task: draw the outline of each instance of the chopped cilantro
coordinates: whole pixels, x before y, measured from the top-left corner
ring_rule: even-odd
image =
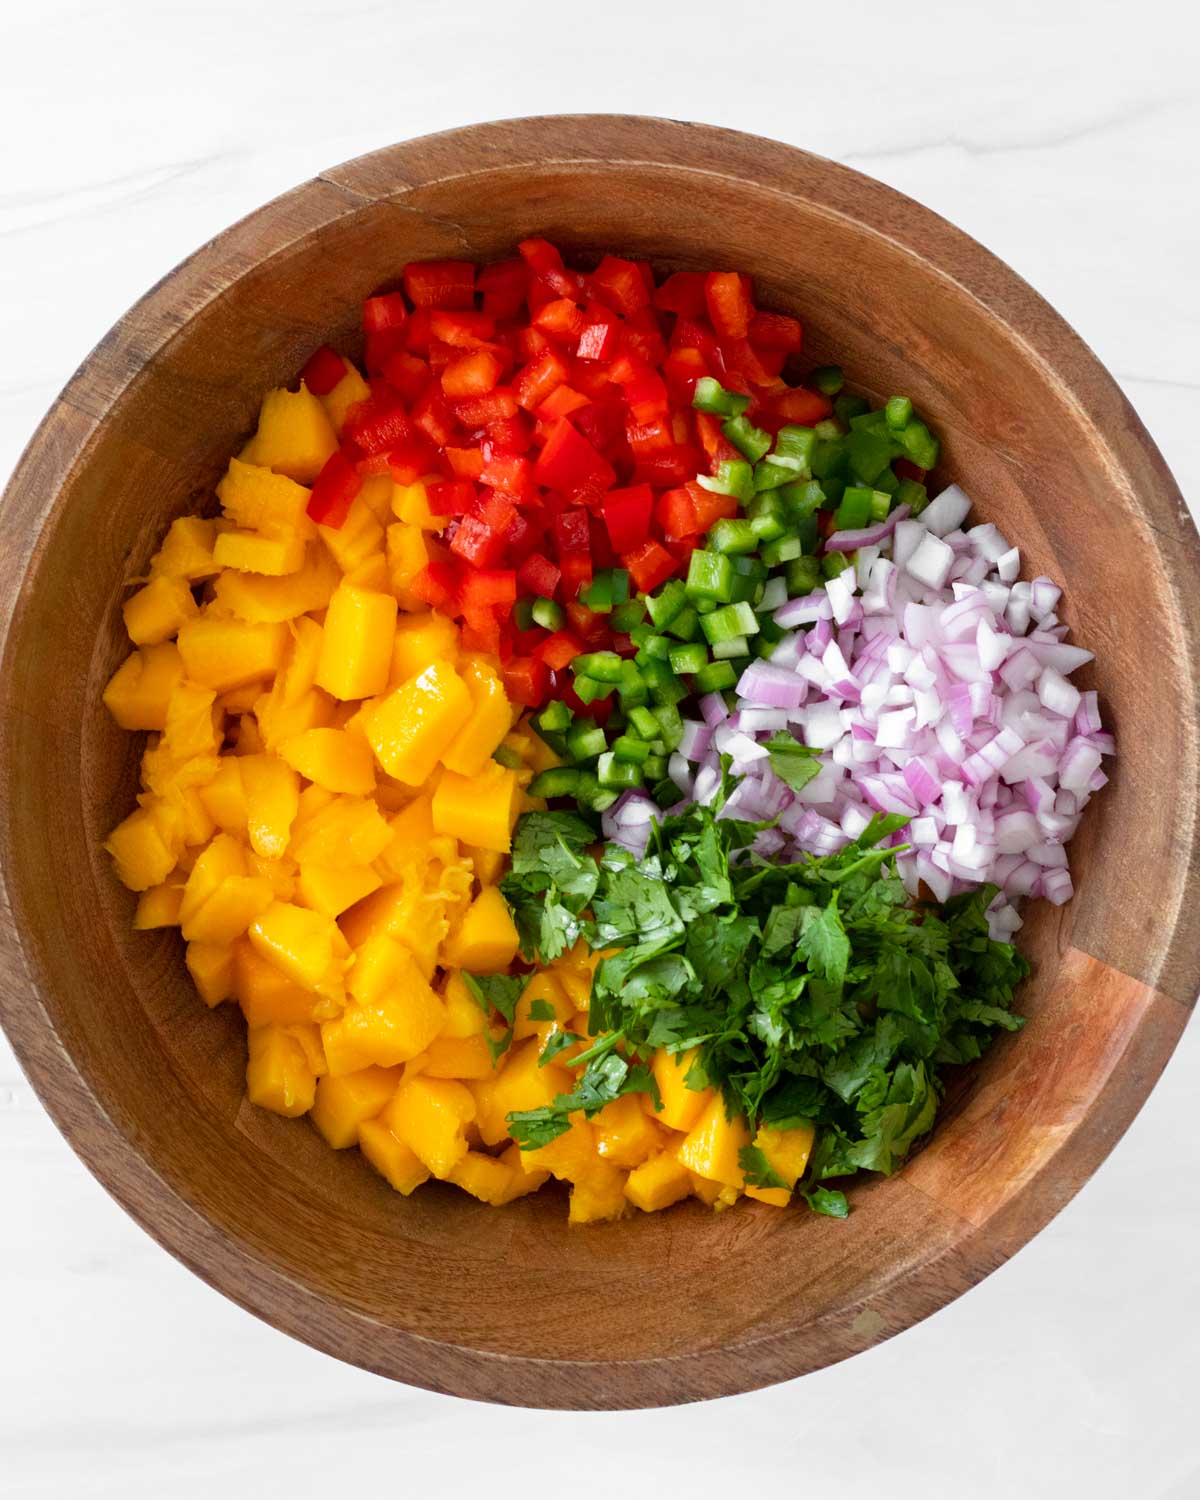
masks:
[[[788,1184],[774,1169],[761,1149],[751,1144],[740,1148],[738,1155],[739,1164],[743,1172],[745,1181],[748,1185],[760,1188],[781,1188],[788,1191]]]
[[[529,1013],[530,1019],[535,1021],[552,1022],[556,1020],[555,1012],[550,1002],[544,999],[538,998],[530,1002]]]
[[[774,735],[766,743],[772,771],[794,791],[800,791],[819,774],[821,767],[819,759],[820,751],[800,744],[794,737],[782,732]]]

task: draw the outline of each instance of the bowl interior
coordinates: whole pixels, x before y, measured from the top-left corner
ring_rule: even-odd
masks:
[[[491,1399],[577,1405],[643,1404],[748,1387],[827,1362],[911,1322],[985,1273],[1069,1197],[1136,1108],[1181,1027],[1193,969],[1171,938],[1184,890],[1193,826],[1163,786],[1195,764],[1193,695],[1169,554],[1145,499],[1168,484],[1135,420],[1081,346],[1013,275],[924,210],[827,163],[743,138],[650,122],[555,129],[553,122],[520,135],[470,131],[378,155],[326,175],[231,231],[152,293],[99,348],[66,393],[18,479],[46,516],[12,619],[4,662],[8,888],[34,995],[8,995],[8,1021],[36,1081],[71,1070],[71,1084],[46,1084],[59,1117],[94,1165],[160,1239],[235,1296],[296,1334],[388,1374]],[[1025,569],[1062,583],[1073,638],[1098,654],[1076,681],[1097,689],[1122,753],[1070,850],[1079,896],[1064,909],[1038,904],[1019,939],[1037,967],[1019,1002],[1032,1023],[958,1080],[933,1139],[896,1178],[857,1186],[846,1224],[748,1203],[720,1217],[694,1205],[583,1231],[567,1229],[563,1200],[546,1191],[498,1213],[440,1185],[400,1199],[353,1152],[333,1154],[311,1129],[244,1104],[244,1026],[231,1006],[208,1012],[193,993],[176,934],[131,932],[132,898],[117,886],[98,843],[133,802],[139,746],[109,722],[99,691],[125,650],[118,605],[173,516],[211,504],[214,483],[250,428],[263,390],[290,381],[318,341],[354,350],[361,298],[394,280],[410,258],[503,256],[532,231],[584,256],[605,249],[651,258],[657,269],[739,267],[754,275],[762,304],[799,315],[813,362],[835,358],[874,397],[907,392],[943,438],[944,469],[1022,549]],[[1145,639],[1161,642],[1161,672],[1138,666]]]

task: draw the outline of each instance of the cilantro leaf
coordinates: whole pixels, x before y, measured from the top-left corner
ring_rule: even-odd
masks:
[[[843,1219],[849,1216],[849,1206],[845,1196],[842,1192],[819,1186],[803,1194],[808,1206],[816,1213],[835,1218]]]
[[[510,1134],[522,1151],[534,1150],[547,1145],[571,1128],[566,1112],[553,1105],[539,1107],[531,1110],[511,1112],[506,1118]]]
[[[811,967],[832,984],[839,986],[844,983],[850,956],[850,944],[839,910],[836,890],[826,907],[802,907],[803,919],[797,939],[797,946],[809,961]]]
[[[821,752],[801,744],[792,736],[782,732],[774,735],[766,743],[772,771],[794,791],[799,792],[820,773],[821,767],[819,757]]]
[[[536,998],[529,1005],[529,1019],[541,1022],[555,1022],[556,1014],[550,1002],[541,998]]]
[[[494,1008],[511,1026],[514,1020],[517,1002],[528,981],[525,976],[511,976],[495,974],[477,975],[464,971],[462,976],[470,993],[488,1017]]]
[[[762,1149],[752,1144],[739,1148],[738,1159],[746,1184],[760,1188],[780,1188],[790,1192],[787,1182],[775,1171]]]
[[[554,1032],[547,1040],[538,1059],[538,1067],[544,1067],[562,1052],[572,1045],[582,1040],[577,1034],[565,1030]]]

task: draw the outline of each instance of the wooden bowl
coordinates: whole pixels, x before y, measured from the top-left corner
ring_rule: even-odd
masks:
[[[1007,267],[933,213],[851,170],[772,142],[694,125],[606,115],[480,125],[386,149],[323,174],[226,231],[157,285],[106,337],[72,379],[37,432],[6,493],[0,523],[1,858],[10,918],[0,928],[0,1017],[40,1097],[85,1163],[150,1234],[217,1288],[288,1333],[375,1372],[457,1395],[545,1407],[631,1408],[741,1392],[830,1364],[905,1328],[973,1285],[1039,1230],[1086,1180],[1132,1119],[1176,1043],[1200,982],[1197,834],[1200,547],[1170,473],[1116,385],[1062,320]],[[262,391],[290,380],[319,341],[353,347],[361,299],[420,257],[500,258],[531,232],[583,253],[603,249],[649,257],[659,269],[735,266],[753,273],[764,304],[801,315],[814,361],[835,356],[873,396],[908,392],[944,438],[945,469],[1022,548],[1026,567],[1063,583],[1074,637],[1098,653],[1090,676],[1121,746],[1110,786],[1089,810],[1071,852],[1079,894],[1065,909],[1036,905],[1021,939],[1037,968],[1020,1001],[1031,1021],[959,1082],[930,1142],[896,1178],[857,1185],[847,1223],[746,1203],[719,1217],[695,1204],[594,1229],[568,1229],[562,1199],[547,1192],[498,1212],[438,1184],[401,1199],[354,1153],[332,1153],[305,1121],[284,1121],[243,1103],[244,1025],[232,1006],[208,1012],[192,991],[176,934],[131,932],[132,898],[116,884],[99,841],[132,804],[139,745],[110,722],[99,693],[126,648],[118,606],[172,518],[210,503],[213,483],[252,425]]]

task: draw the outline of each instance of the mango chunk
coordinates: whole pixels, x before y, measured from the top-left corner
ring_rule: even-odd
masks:
[[[395,484],[391,498],[391,509],[396,518],[410,526],[429,531],[441,532],[452,518],[447,515],[435,514],[431,509],[427,485],[423,480],[406,485]]]
[[[288,641],[287,627],[283,624],[250,624],[243,621],[206,616],[186,621],[180,628],[178,642],[187,677],[195,684],[221,692],[273,676],[282,665]]]
[[[376,778],[374,758],[365,739],[359,732],[326,728],[312,728],[292,737],[282,743],[279,752],[283,759],[302,776],[333,792],[367,796],[374,791]]]
[[[325,408],[320,400],[302,383],[299,390],[276,389],[268,392],[263,401],[256,432],[243,456],[250,462],[269,468],[302,484],[310,485],[337,446],[337,438]]]
[[[311,1116],[313,1123],[328,1143],[335,1149],[345,1149],[358,1143],[360,1126],[379,1115],[399,1084],[402,1071],[399,1067],[385,1068],[372,1066],[339,1077],[327,1074],[317,1082]]]
[[[425,781],[471,712],[471,699],[467,688],[452,666],[437,661],[407,683],[363,709],[363,727],[379,763],[390,776],[408,785],[419,786]]]
[[[259,954],[297,984],[325,997],[339,999],[344,993],[343,977],[351,961],[349,950],[335,922],[326,915],[276,900],[249,928],[249,940]]]
[[[285,1025],[309,1022],[321,1003],[312,991],[291,979],[272,963],[261,956],[247,938],[241,938],[233,944],[232,994],[239,1004],[249,1026],[254,1027],[275,1023]]]
[[[363,866],[334,869],[309,863],[301,866],[296,889],[300,903],[335,918],[380,887],[383,882],[371,867]]]
[[[340,437],[349,408],[370,397],[370,389],[363,377],[351,362],[345,361],[346,373],[332,390],[319,398],[335,431]]]
[[[316,1078],[302,1043],[283,1028],[275,1024],[250,1029],[248,1033],[247,1096],[251,1103],[287,1117],[296,1118],[311,1109],[315,1098]]]
[[[399,615],[396,623],[389,686],[398,688],[437,662],[455,663],[457,655],[459,631],[453,620],[427,609],[416,613]]]
[[[233,529],[221,533],[216,539],[213,558],[220,567],[274,577],[296,574],[305,562],[306,545],[303,539],[297,536],[285,537],[264,536],[255,532]]]
[[[161,643],[176,635],[184,623],[197,617],[198,609],[186,579],[157,575],[125,602],[122,613],[127,633],[135,645],[143,646]]]
[[[217,528],[213,520],[191,515],[180,517],[173,521],[158,552],[151,559],[150,568],[151,574],[186,579],[190,584],[208,577],[219,570],[213,554]]]
[[[786,1188],[765,1188],[748,1185],[744,1189],[747,1196],[781,1208],[788,1205],[796,1183],[805,1171],[815,1135],[813,1126],[806,1124],[786,1129],[761,1125],[756,1132],[753,1144],[762,1151],[771,1167],[787,1184]]]
[[[515,771],[491,761],[478,775],[469,778],[450,771],[445,772],[439,781],[432,803],[433,820],[437,831],[469,844],[503,853],[510,851],[512,833],[519,811],[519,786]]]
[[[679,1054],[672,1054],[660,1049],[656,1052],[652,1061],[652,1071],[661,1097],[661,1107],[657,1112],[657,1118],[669,1128],[684,1132],[691,1131],[712,1097],[711,1089],[692,1090],[687,1087],[685,1080],[698,1055],[695,1049]]]
[[[574,1075],[555,1061],[541,1067],[537,1039],[510,1048],[499,1070],[490,1077],[472,1084],[477,1106],[476,1122],[482,1139],[486,1145],[497,1145],[509,1137],[508,1113],[552,1105],[557,1094],[570,1092],[574,1086]]]
[[[183,662],[175,642],[165,641],[135,650],[114,673],[103,693],[103,702],[119,726],[127,731],[162,730],[166,727],[167,707],[173,692],[183,679]]]
[[[238,527],[270,536],[297,536],[307,540],[317,535],[315,525],[307,515],[310,491],[287,476],[274,472],[268,467],[234,458],[230,460],[226,474],[218,484],[216,492],[226,514]]]
[[[481,1031],[472,1035],[458,1038],[440,1035],[427,1045],[423,1070],[429,1077],[467,1080],[478,1080],[490,1077],[497,1067],[486,1037]]]
[[[316,675],[316,683],[336,698],[350,700],[372,697],[384,691],[388,681],[397,608],[396,600],[389,595],[367,591],[343,579],[331,598],[325,622],[323,642]]]
[[[183,893],[183,885],[167,882],[142,892],[138,901],[133,924],[135,930],[151,930],[180,924],[179,914]]]
[[[346,984],[352,998],[340,1016],[323,1024],[322,1035],[331,1074],[336,1076],[374,1064],[389,1067],[415,1057],[424,1051],[443,1028],[447,1016],[441,998],[433,991],[409,951],[389,937],[381,935],[371,938],[358,950]]]
[[[628,1174],[605,1161],[598,1161],[584,1174],[574,1180],[570,1191],[568,1220],[570,1224],[584,1224],[609,1221],[621,1218],[630,1210],[625,1191]]]
[[[213,1007],[234,996],[234,954],[231,945],[191,942],[186,946],[185,963],[201,997],[208,1006]]]
[[[443,755],[443,764],[450,770],[467,777],[474,777],[482,772],[512,725],[513,712],[502,683],[491,667],[477,657],[465,657],[459,667],[459,672],[471,695],[472,705],[470,716]]]
[[[634,1206],[645,1212],[659,1211],[689,1196],[692,1191],[692,1181],[689,1172],[677,1158],[673,1151],[665,1149],[657,1152],[631,1171],[624,1187],[625,1195]]]
[[[114,859],[117,876],[128,889],[139,892],[162,883],[175,867],[176,855],[165,839],[150,809],[139,808],[125,819],[112,831],[104,846]]]
[[[327,607],[340,581],[340,571],[325,550],[316,543],[308,542],[301,567],[294,571],[275,577],[259,572],[223,571],[214,583],[214,597],[220,606],[243,621],[256,624],[276,624],[297,619],[308,612],[321,610]],[[315,622],[306,622],[319,631]]]
[[[727,1118],[724,1100],[718,1095],[714,1095],[678,1149],[678,1157],[681,1164],[698,1176],[740,1189],[744,1186],[744,1175],[739,1160],[739,1150],[750,1143],[750,1135],[745,1120],[739,1115],[731,1119]]]
[[[604,1106],[593,1118],[597,1153],[617,1167],[629,1169],[638,1167],[668,1143],[665,1132],[643,1109],[636,1094],[626,1094]]]
[[[277,859],[287,850],[292,826],[299,808],[299,779],[295,770],[275,754],[262,754],[241,757],[241,771],[247,810],[247,830],[251,846],[257,854],[268,859]]]
[[[270,882],[264,878],[248,876],[232,876],[222,881],[216,891],[185,921],[181,922],[183,936],[186,940],[217,944],[230,944],[247,930],[251,923],[267,909],[275,898]]]
[[[374,558],[378,560],[385,586],[389,580],[387,566],[383,551],[385,533],[371,506],[360,492],[353,502],[345,520],[340,527],[318,525],[318,533],[327,549],[344,575],[355,574]]]
[[[363,1155],[371,1165],[397,1191],[407,1196],[430,1177],[430,1172],[408,1145],[403,1142],[383,1123],[377,1120],[368,1120],[359,1127],[359,1145]]]
[[[493,1206],[499,1206],[510,1201],[513,1187],[513,1171],[503,1160],[475,1151],[469,1150],[448,1173],[448,1180],[482,1201]]]
[[[475,1100],[467,1087],[460,1083],[417,1075],[404,1077],[381,1117],[393,1133],[410,1147],[434,1176],[445,1178],[468,1152],[465,1127],[475,1116]]]
[[[519,937],[506,902],[497,887],[485,887],[471,904],[443,947],[443,963],[477,973],[495,973],[507,970],[519,951]]]
[[[382,853],[392,839],[391,829],[372,799],[322,793],[328,800],[316,809],[308,793],[322,789],[313,787],[302,794],[299,814],[293,826],[290,852],[302,865],[311,863],[333,869],[353,868],[368,865]]]

